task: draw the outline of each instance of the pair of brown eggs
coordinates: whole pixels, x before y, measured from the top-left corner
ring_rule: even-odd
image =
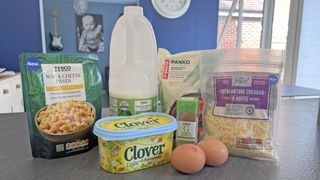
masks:
[[[218,166],[223,164],[228,158],[228,150],[224,143],[218,140],[214,139],[207,139],[200,141],[197,145],[191,144],[184,144],[179,146],[174,149],[171,155],[171,164],[178,170],[185,173],[194,173],[199,171],[203,168],[205,164],[209,166]]]

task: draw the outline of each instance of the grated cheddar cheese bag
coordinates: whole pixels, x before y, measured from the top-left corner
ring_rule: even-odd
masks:
[[[277,160],[278,156],[276,150],[276,128],[280,94],[283,72],[283,68],[284,52],[276,50],[248,49],[230,49],[226,50],[217,50],[211,51],[206,54],[207,58],[203,58],[200,66],[201,72],[201,92],[205,105],[203,113],[203,124],[204,130],[203,139],[213,138],[218,139],[225,143],[231,155],[254,159],[273,160]]]

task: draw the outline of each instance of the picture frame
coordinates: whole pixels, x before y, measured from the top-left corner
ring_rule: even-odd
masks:
[[[77,50],[80,52],[88,53],[92,52],[96,53],[100,53],[104,52],[104,45],[103,16],[100,14],[92,14],[86,13],[88,14],[80,15],[82,16],[76,15],[77,40]]]

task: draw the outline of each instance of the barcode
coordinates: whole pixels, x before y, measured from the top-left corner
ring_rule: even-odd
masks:
[[[56,145],[56,152],[60,152],[64,151],[64,144],[60,144]]]

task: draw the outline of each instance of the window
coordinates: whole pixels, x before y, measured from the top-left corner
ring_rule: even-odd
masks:
[[[299,33],[296,26],[289,28],[289,16],[296,15],[297,11],[292,11],[291,1],[294,2],[293,5],[302,2],[293,0],[220,0],[219,5],[218,41],[218,48],[256,48],[273,49],[286,50],[292,52],[295,47],[294,38],[288,39],[288,35]],[[290,83],[293,76],[291,69],[295,67],[292,61],[294,57],[294,53],[288,53],[287,58],[287,63],[288,67],[286,69],[284,78],[286,83]],[[291,25],[296,23],[291,21]]]
[[[318,53],[320,50],[319,36],[320,28],[320,24],[318,23],[318,19],[320,16],[318,9],[320,8],[320,2],[318,1],[303,0],[299,1],[291,0],[290,11],[289,26],[287,44],[287,53],[285,75],[285,82],[297,85],[316,89],[320,89],[320,85],[319,81],[320,77],[320,62]]]
[[[320,89],[320,56],[319,58],[320,46],[319,36],[320,30],[320,22],[319,24],[320,15],[319,11],[320,5],[320,1],[311,1],[305,0],[303,5],[303,9],[301,21],[301,27],[300,42],[298,48],[299,54],[297,57],[297,64],[296,81],[296,85],[317,89]]]
[[[236,1],[228,0],[220,0],[219,5],[218,35],[218,48],[255,48],[260,48],[261,44],[262,23],[263,17],[263,12],[264,0],[234,0]]]
[[[219,5],[219,13],[218,36],[218,48],[268,48],[285,50],[286,48],[288,29],[288,24],[290,5],[290,0],[266,0],[268,1],[260,0],[220,0]]]
[[[286,45],[287,41],[289,17],[290,5],[290,0],[275,0],[273,20],[272,28],[271,47],[273,49],[286,50]]]
[[[320,7],[320,1],[303,0],[299,1],[293,0],[219,0],[219,7],[218,40],[218,48],[267,48],[283,50],[287,51],[285,74],[283,82],[311,88],[320,89],[320,59],[318,53],[320,50],[320,43],[319,39],[320,25],[318,22],[320,15],[319,11]]]

